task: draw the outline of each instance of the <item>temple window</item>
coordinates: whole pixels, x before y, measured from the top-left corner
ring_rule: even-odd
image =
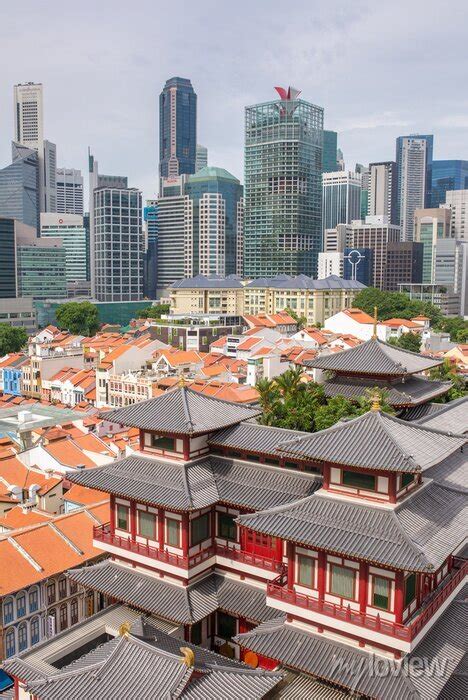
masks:
[[[202,621],[199,621],[191,626],[190,636],[190,640],[192,644],[200,645],[202,642]]]
[[[137,510],[138,518],[138,534],[143,537],[148,539],[155,540],[156,538],[156,518],[154,513],[141,510]]]
[[[129,511],[129,507],[121,504],[117,504],[117,528],[121,530],[129,531],[129,522],[130,518]]]
[[[416,593],[416,574],[412,573],[405,580],[404,603],[405,608],[414,600]]]
[[[401,475],[401,488],[403,488],[410,484],[414,481],[414,474],[410,473],[406,473]]]
[[[299,554],[297,558],[297,583],[310,588],[314,588],[314,569],[315,563],[313,558],[305,555]]]
[[[217,616],[217,635],[222,638],[229,639],[236,635],[237,628],[237,622],[236,618],[232,616],[222,612],[218,611]]]
[[[176,447],[175,438],[166,436],[158,436],[151,433],[151,447],[163,450],[176,451]]]
[[[391,581],[386,578],[378,576],[373,576],[372,601],[372,606],[384,610],[390,610],[390,601]]]
[[[217,528],[219,537],[228,540],[233,541],[237,541],[237,526],[235,522],[235,516],[225,513],[217,512],[218,527]]]
[[[176,547],[180,547],[180,528],[181,524],[179,520],[177,520],[170,518],[166,518],[166,544],[172,546]]]
[[[210,537],[210,513],[206,513],[199,517],[192,520],[190,524],[191,526],[191,546],[199,544]]]
[[[343,470],[342,475],[342,483],[347,486],[354,487],[360,489],[375,491],[376,489],[376,478],[374,475],[360,472],[355,472]]]
[[[341,565],[332,564],[330,574],[330,593],[331,593],[340,597],[355,600],[355,570]]]

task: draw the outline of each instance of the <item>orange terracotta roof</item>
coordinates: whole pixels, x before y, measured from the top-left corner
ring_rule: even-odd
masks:
[[[414,316],[412,320],[426,321],[430,321],[430,318],[426,316],[422,315],[419,315],[415,317]]]
[[[264,356],[272,353],[272,351],[274,352],[273,348],[268,346],[262,346],[262,347],[255,351],[251,356],[252,358]]]
[[[106,495],[99,491],[81,486],[77,484],[73,484],[69,490],[63,496],[64,501],[68,501],[85,506],[100,503],[106,498]]]
[[[49,521],[54,517],[52,514],[34,509],[24,511],[20,504],[6,512],[0,520],[0,525],[13,530]]]
[[[0,362],[0,367],[6,367],[19,360],[24,357],[25,357],[23,353],[14,353],[10,354],[4,359]]]
[[[78,437],[74,438],[74,443],[82,449],[111,457],[114,457],[114,453],[112,453],[101,439],[97,436],[92,433],[85,433],[87,434],[82,434]]]
[[[67,466],[76,468],[81,465],[91,468],[97,465],[78,447],[72,439],[68,438],[68,439],[55,442],[43,446],[43,449],[61,464]]]
[[[421,326],[413,321],[407,319],[397,318],[392,318],[382,322],[380,322],[384,325],[391,327],[398,327],[402,325],[410,328],[414,328],[421,329]]]
[[[39,494],[43,495],[48,492],[61,483],[62,479],[57,477],[48,477],[43,471],[26,467],[16,456],[0,460],[0,482],[6,485],[0,487],[5,493],[5,486],[17,486],[26,489],[35,484],[40,486]]]
[[[221,337],[211,343],[210,347],[216,347],[223,348],[225,345],[227,341],[227,336],[221,336]]]
[[[360,309],[356,308],[350,308],[342,311],[351,318],[352,318],[357,322],[363,324],[374,324],[374,318],[365,312]]]
[[[262,342],[263,339],[258,337],[250,337],[248,338],[237,345],[237,350],[249,350],[261,342]]]

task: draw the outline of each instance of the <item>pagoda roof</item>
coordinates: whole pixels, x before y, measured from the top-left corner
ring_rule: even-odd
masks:
[[[394,509],[367,505],[320,492],[294,503],[260,512],[239,516],[237,520],[240,525],[261,533],[280,538],[339,555],[364,560],[398,570],[432,572],[440,567],[446,559],[466,537],[468,525],[468,505],[466,494],[431,481]]]
[[[441,359],[430,358],[389,344],[374,338],[352,348],[328,355],[322,355],[303,362],[307,366],[335,372],[356,375],[389,376],[402,376],[422,372],[442,363]]]
[[[257,416],[262,412],[260,408],[252,408],[204,395],[187,387],[183,386],[169,390],[154,398],[125,407],[112,410],[102,414],[103,419],[116,423],[145,430],[173,434],[194,436],[208,433]]]
[[[461,433],[468,433],[468,396],[465,396],[445,404],[437,404],[437,409],[420,418],[417,422],[422,427]]]
[[[286,441],[309,435],[309,433],[305,432],[263,425],[253,422],[245,421],[210,435],[208,442],[210,445],[230,448],[238,450],[244,450],[273,456],[279,458],[283,456],[278,450],[279,445]]]
[[[451,382],[445,382],[427,379],[421,376],[411,375],[403,380],[405,381],[391,382],[362,377],[348,377],[338,374],[322,384],[326,397],[342,396],[352,400],[367,393],[375,387],[386,392],[386,401],[395,408],[400,408],[418,406],[446,393],[451,388]]]
[[[379,410],[371,410],[356,418],[342,420],[328,429],[302,436],[281,444],[278,450],[285,455],[308,461],[319,461],[357,467],[363,469],[393,471],[413,473],[420,472],[440,462],[464,446],[467,440],[464,436],[453,436],[438,430],[430,429],[401,420]]]
[[[314,475],[275,468],[267,465],[221,457],[208,456],[195,462],[162,462],[150,457],[133,454],[103,466],[71,473],[66,476],[73,483],[152,505],[157,505],[182,511],[197,510],[221,502],[251,509],[261,509],[296,500],[312,493],[321,486],[321,479]]]

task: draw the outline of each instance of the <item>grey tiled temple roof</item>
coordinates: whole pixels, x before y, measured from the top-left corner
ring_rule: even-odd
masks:
[[[421,372],[442,363],[442,360],[438,360],[405,350],[376,339],[371,339],[350,349],[327,355],[321,355],[313,359],[303,362],[307,366],[347,374],[380,376],[403,376]]]
[[[443,486],[456,490],[468,493],[468,449],[463,452],[456,452],[441,463],[432,467],[425,472],[425,477],[433,480]]]
[[[308,435],[308,433],[304,432],[262,425],[252,422],[246,421],[217,432],[209,436],[209,444],[215,446],[221,446],[239,450],[243,450],[253,452],[274,456],[278,458],[282,456],[277,450],[278,445],[287,440],[302,436]]]
[[[377,410],[371,410],[366,413],[353,419],[341,421],[328,429],[296,438],[279,446],[279,451],[288,456],[304,460],[321,461],[359,467],[363,469],[373,469],[404,472],[421,472],[464,447],[466,440],[463,436],[450,436],[445,433],[404,421]]]
[[[208,456],[198,461],[188,463],[159,461],[150,457],[134,454],[103,466],[68,474],[68,478],[74,483],[123,497],[138,500],[143,503],[165,506],[177,510],[197,510],[221,501],[252,509],[267,508],[308,495],[320,487],[320,479],[309,474],[279,469],[256,463],[250,463],[223,457]]]
[[[212,574],[187,587],[183,587],[108,560],[95,565],[69,571],[68,576],[79,584],[95,590],[159,617],[181,624],[194,624],[219,608],[235,615],[241,615],[246,618],[258,622],[277,616],[277,612],[267,607],[265,590],[234,579]]]
[[[295,503],[261,512],[239,516],[238,521],[241,525],[261,533],[286,539],[314,548],[369,561],[400,570],[419,571],[432,571],[440,567],[448,556],[465,539],[468,526],[468,503],[465,495],[432,482],[426,485],[394,509],[366,505],[318,493]]]
[[[103,413],[102,417],[110,422],[157,432],[194,436],[214,431],[257,416],[261,413],[261,409],[256,409],[204,395],[187,387],[176,387],[157,397],[128,406]]]
[[[289,672],[286,674],[287,686],[279,688],[276,694],[276,699],[279,700],[349,700],[349,694],[315,679],[308,675]]]
[[[424,427],[436,429],[454,433],[464,433],[468,432],[468,395],[444,404],[437,404],[438,409],[419,419],[418,424]]]
[[[386,391],[386,401],[395,408],[419,406],[422,402],[426,402],[446,393],[451,387],[452,383],[426,379],[420,376],[409,375],[405,380],[392,383],[374,379],[367,379],[363,377],[346,377],[338,375],[325,381],[322,386],[327,397],[332,397],[340,395],[352,400],[360,396],[365,396],[372,392],[373,387]]]

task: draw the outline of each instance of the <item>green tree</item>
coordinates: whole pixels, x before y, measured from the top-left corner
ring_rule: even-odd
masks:
[[[60,305],[56,311],[56,317],[59,328],[67,330],[71,333],[79,335],[92,336],[98,331],[100,326],[98,310],[95,305],[87,301],[81,302],[70,302]]]
[[[148,318],[159,319],[164,314],[169,313],[170,309],[170,304],[157,304],[138,311],[137,317],[145,319]]]
[[[458,374],[456,364],[451,362],[449,358],[446,358],[442,364],[430,370],[430,378],[435,380],[444,381],[450,381],[452,385],[447,394],[434,400],[436,402],[442,403],[459,398],[468,394],[466,382],[465,378]]]
[[[278,425],[278,423],[282,418],[282,409],[281,394],[274,381],[264,378],[257,381],[256,388],[259,395],[259,400],[262,410],[262,414],[259,419],[259,423],[266,425]]]
[[[417,353],[420,352],[421,344],[421,336],[417,333],[408,332],[410,333],[404,333],[398,338],[394,338],[390,339],[389,343],[401,348],[407,350]]]
[[[18,352],[24,347],[28,339],[27,333],[25,329],[20,327],[14,327],[4,323],[0,323],[0,356],[3,356],[9,353]]]
[[[461,343],[466,342],[468,335],[468,321],[466,321],[461,317],[443,317],[436,325],[436,331],[446,332],[450,334],[450,338],[452,342]]]
[[[307,324],[307,319],[305,315],[298,315],[296,311],[295,311],[289,307],[285,307],[284,311],[286,312],[296,321],[297,325],[297,329],[300,330],[306,326]]]
[[[379,320],[386,320],[392,318],[401,318],[410,319],[418,315],[424,315],[430,318],[432,325],[439,323],[443,317],[439,309],[430,303],[412,300],[405,293],[383,291],[375,288],[369,287],[358,293],[354,300],[353,305],[374,316],[374,307],[377,307]]]

